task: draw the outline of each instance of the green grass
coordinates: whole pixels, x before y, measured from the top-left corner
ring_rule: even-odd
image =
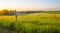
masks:
[[[22,16],[18,16],[18,21],[16,21],[15,16],[0,16],[0,28],[4,30],[9,29],[7,30],[11,32],[12,31],[16,33],[20,32],[21,33],[60,33],[60,14],[54,14],[42,13],[33,13],[35,14],[30,14]]]

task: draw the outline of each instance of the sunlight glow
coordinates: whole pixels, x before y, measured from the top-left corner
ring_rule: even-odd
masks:
[[[4,9],[4,8],[1,4],[0,6],[0,10]]]

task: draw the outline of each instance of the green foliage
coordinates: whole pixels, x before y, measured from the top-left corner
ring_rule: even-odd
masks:
[[[14,11],[10,10],[8,15],[14,15]]]
[[[5,9],[4,8],[1,12],[0,10],[0,15],[14,15],[14,11]]]
[[[2,30],[9,29],[7,30],[11,32],[12,31],[18,33],[60,33],[60,14],[48,14],[42,13],[40,14],[31,14],[27,15],[20,17],[22,16],[18,16],[18,21],[13,20],[16,19],[12,16],[13,17],[9,16],[11,17],[8,16],[7,18],[5,18],[6,16],[2,18],[0,15],[1,19],[0,17],[0,28],[4,29]],[[8,19],[9,18],[9,21]],[[10,18],[11,18],[11,19],[10,20]]]
[[[7,15],[8,14],[8,10],[4,9],[5,10],[0,11],[0,15]]]

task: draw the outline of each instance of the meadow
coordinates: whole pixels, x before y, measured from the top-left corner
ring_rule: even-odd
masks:
[[[29,14],[22,16],[18,16],[17,21],[16,20],[15,16],[0,16],[0,33],[60,33],[60,14],[56,13],[57,14],[47,13],[32,13],[34,14]]]

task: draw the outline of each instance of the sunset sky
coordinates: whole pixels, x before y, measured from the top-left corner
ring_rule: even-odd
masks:
[[[0,0],[0,10],[3,9],[12,9],[21,10],[19,11],[24,10],[60,10],[60,0]]]

